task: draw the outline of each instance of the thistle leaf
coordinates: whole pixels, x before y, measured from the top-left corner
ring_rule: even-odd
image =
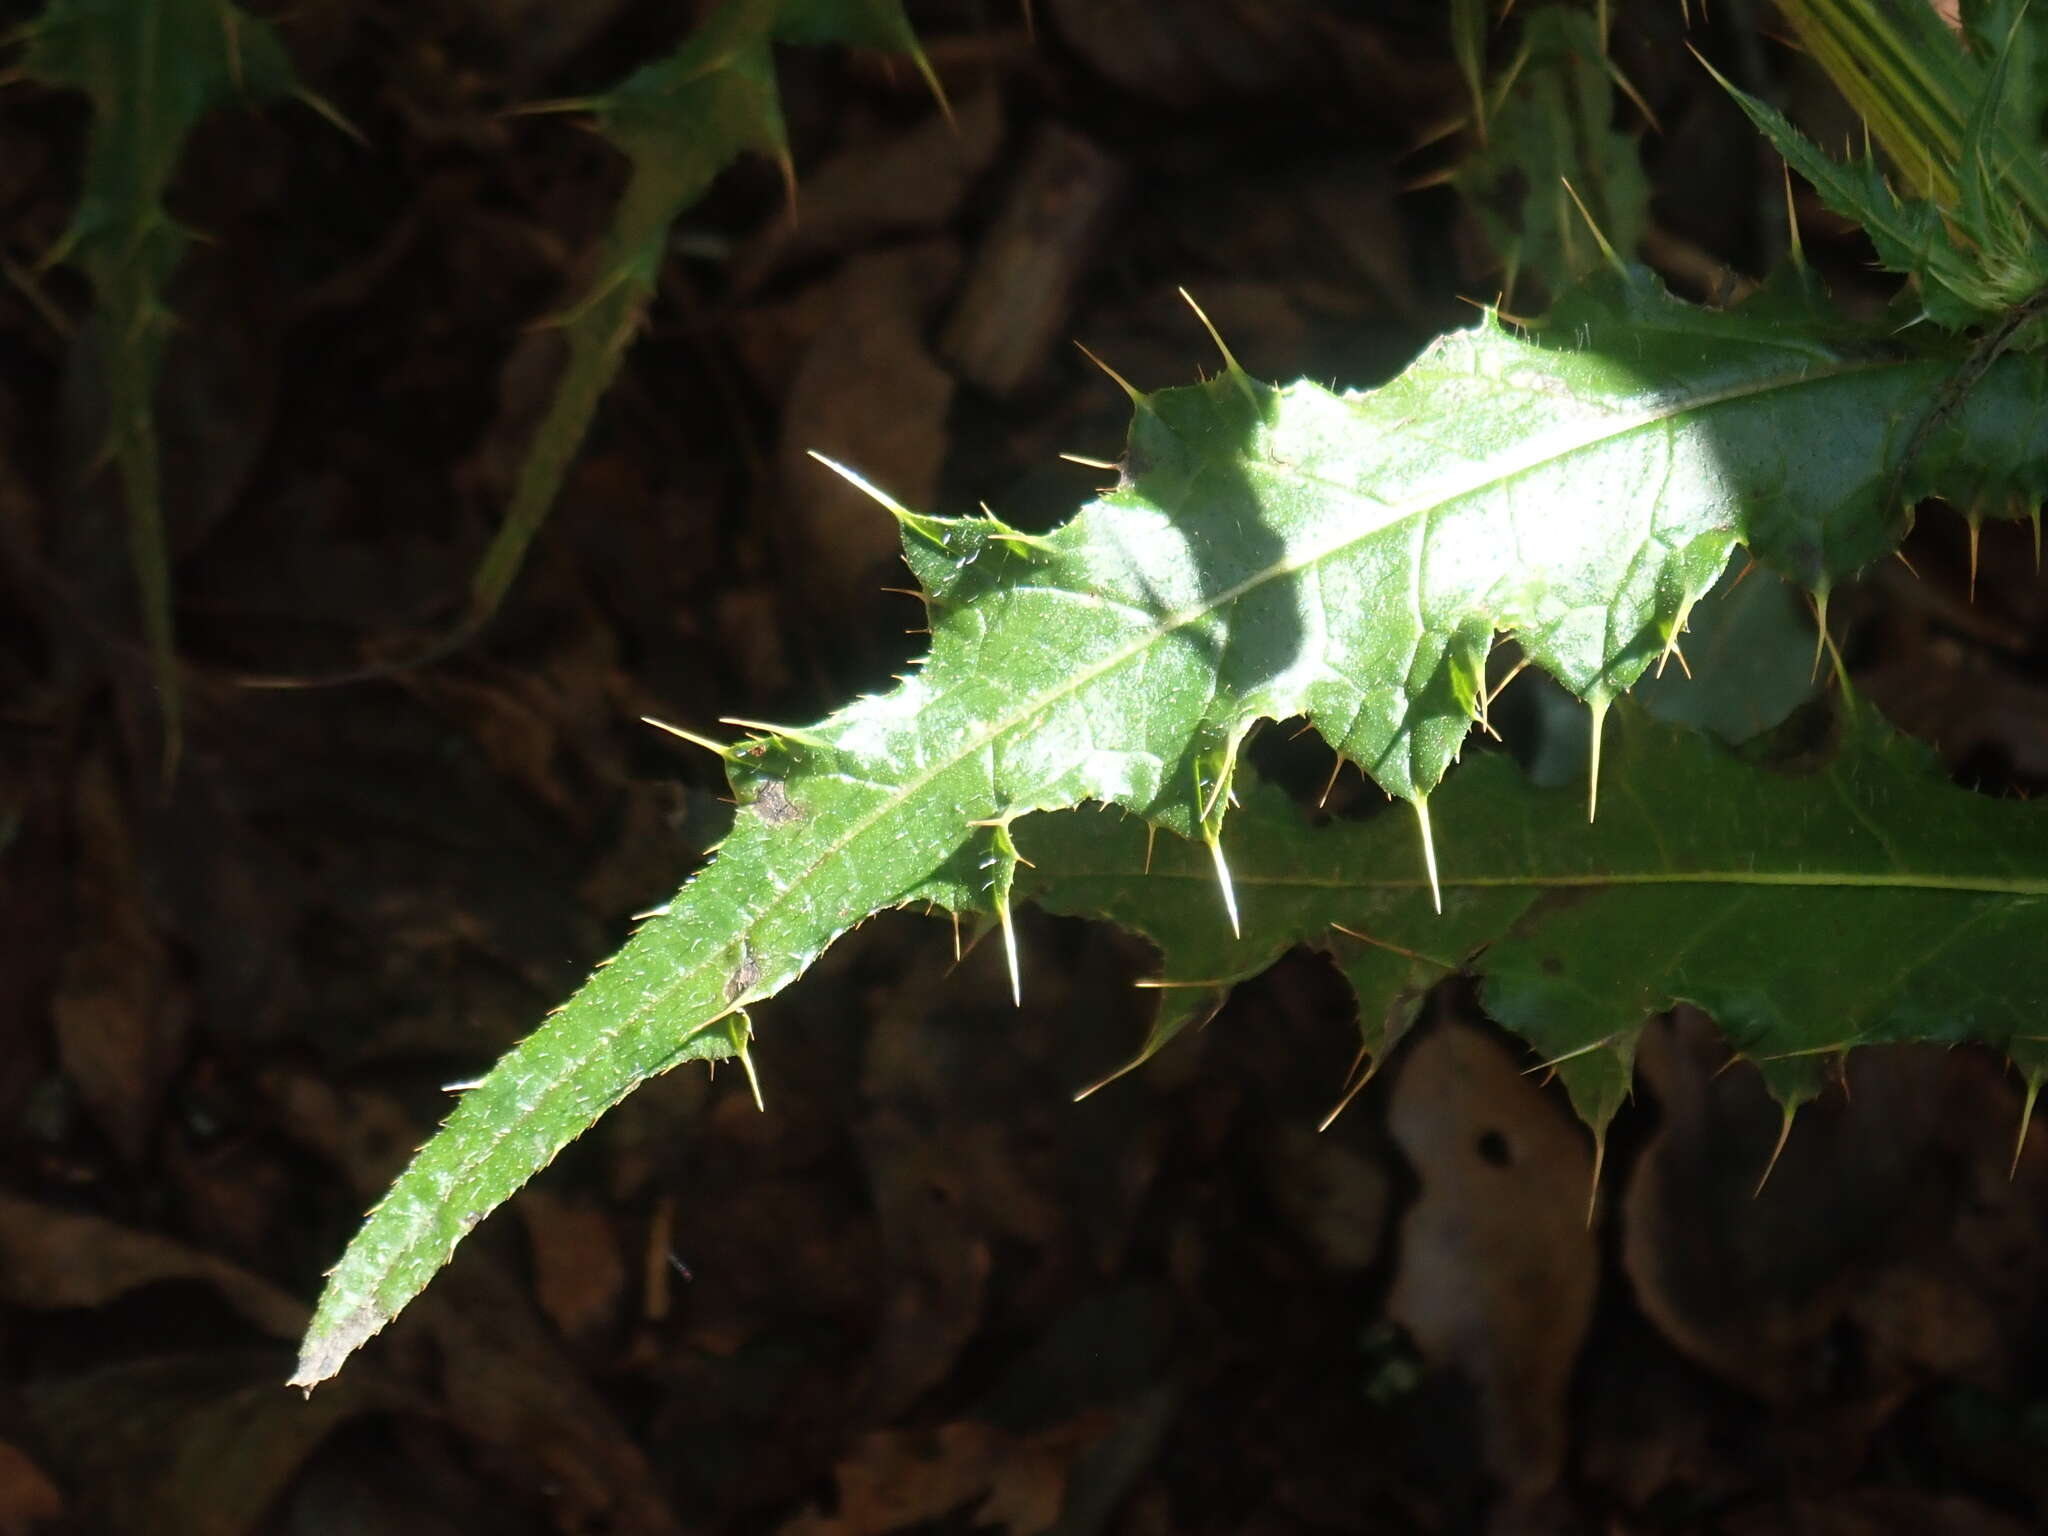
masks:
[[[1884,269],[1920,279],[1922,302],[1928,317],[1949,329],[1960,329],[1989,321],[1997,306],[1997,296],[1982,287],[1973,255],[1959,243],[1935,202],[1898,196],[1873,158],[1837,163],[1772,108],[1723,80],[1723,86],[1789,165],[1811,184],[1827,208],[1863,226]]]
[[[1475,139],[1483,146],[1489,141],[1485,75],[1486,37],[1489,21],[1487,0],[1452,0],[1450,11],[1452,49],[1471,104],[1472,122]]]
[[[1147,936],[1161,951],[1163,996],[1182,999],[1199,979],[1208,1003],[1304,941],[1330,952],[1356,991],[1365,1046],[1377,1058],[1413,1020],[1427,986],[1462,968],[1481,975],[1487,1011],[1556,1067],[1582,1116],[1601,1131],[1628,1090],[1635,1038],[1653,1013],[1687,1001],[1714,1015],[1736,1052],[1757,1062],[1788,1109],[1816,1089],[1821,1064],[1852,1046],[1887,1040],[1983,1041],[2034,1059],[2048,1038],[2034,1003],[2042,972],[2038,941],[2048,910],[2048,816],[2041,807],[1974,794],[1950,786],[1926,750],[1889,733],[1867,705],[1843,711],[1823,760],[1776,772],[1634,708],[1617,708],[1608,738],[1603,815],[1591,830],[1577,823],[1575,790],[1533,788],[1504,753],[1478,756],[1432,796],[1444,912],[1435,914],[1404,816],[1313,826],[1271,786],[1250,789],[1225,838],[1243,904],[1243,943],[1219,944],[1204,887],[1205,851],[1170,838],[1148,852],[1143,824],[1090,812],[1020,822],[1019,845],[1034,864],[1029,896],[1054,911],[1103,917]],[[1142,1060],[1187,1022],[1186,1012],[1168,1008],[1145,1042]]]
[[[1868,153],[1860,162],[1837,164],[1774,110],[1715,75],[1752,121],[1833,210],[1865,226],[1884,267],[1917,280],[1926,317],[1953,330],[1986,323],[2035,296],[2048,282],[2048,179],[2039,154],[2038,11],[1997,4],[1995,18],[1980,11],[1969,22],[1970,52],[1927,5],[1880,5],[1868,0],[1783,0],[1782,9],[1798,35],[1876,135],[1911,194],[1901,197]]]
[[[836,938],[873,912],[910,903],[989,911],[991,832],[1033,812],[1102,801],[1195,842],[1229,835],[1230,774],[1256,721],[1299,715],[1392,794],[1429,804],[1446,885],[1442,931],[1410,949],[1433,965],[1469,954],[1452,886],[1468,850],[1445,776],[1478,710],[1487,651],[1499,630],[1579,697],[1604,707],[1650,667],[1737,546],[1810,589],[1832,587],[1895,546],[1905,518],[1891,495],[1897,459],[1961,353],[1785,327],[1780,310],[1701,312],[1638,278],[1577,297],[1536,337],[1517,336],[1493,318],[1437,341],[1386,387],[1342,396],[1303,382],[1276,390],[1231,368],[1203,384],[1138,397],[1121,484],[1049,534],[1024,538],[992,516],[910,520],[903,549],[926,595],[934,644],[922,668],[889,693],[860,700],[800,735],[764,734],[731,750],[737,824],[715,859],[542,1029],[503,1059],[401,1177],[332,1273],[295,1379],[320,1381],[418,1291],[471,1227],[646,1075],[733,1049],[718,1023],[788,985]],[[2048,364],[2031,354],[1992,361],[1966,399],[1921,435],[1905,486],[2037,502],[2048,470]],[[1241,954],[1216,885],[1220,861],[1205,849],[1214,952]],[[1402,880],[1425,881],[1414,819],[1403,817]],[[1231,845],[1218,841],[1248,923],[1257,901]],[[1748,829],[1723,820],[1722,841],[1739,845]],[[1183,1018],[1214,1000],[1190,987]]]
[[[1477,153],[1460,167],[1453,179],[1506,268],[1511,291],[1518,273],[1535,274],[1550,294],[1559,293],[1604,264],[1603,244],[1631,259],[1648,220],[1648,188],[1634,140],[1613,128],[1613,77],[1596,17],[1580,10],[1551,5],[1527,16],[1518,60],[1499,85],[1490,128]]]
[[[108,438],[104,454],[119,472],[128,514],[130,558],[163,719],[165,776],[174,772],[182,733],[170,562],[164,522],[154,396],[166,338],[174,322],[163,293],[191,238],[165,207],[164,196],[188,133],[209,110],[232,100],[256,101],[298,92],[290,66],[273,28],[223,0],[54,0],[26,31],[22,73],[51,87],[83,91],[92,102],[80,199],[73,221],[44,263],[75,262],[93,286],[108,399]]]
[[[592,113],[599,129],[631,162],[631,177],[603,243],[599,272],[590,290],[556,321],[568,345],[568,362],[518,473],[506,515],[472,576],[467,615],[437,652],[451,648],[486,623],[505,597],[542,526],[654,295],[672,224],[702,196],[718,174],[744,153],[760,153],[778,162],[794,188],[771,48],[776,41],[886,48],[909,53],[942,103],[943,96],[898,0],[727,0],[672,56],[646,66],[600,97],[549,105]]]

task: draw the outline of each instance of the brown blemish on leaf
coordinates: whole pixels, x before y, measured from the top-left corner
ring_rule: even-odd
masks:
[[[724,998],[729,1003],[734,1002],[758,982],[762,974],[762,967],[750,948],[743,944],[741,962],[727,979],[724,985]]]
[[[748,804],[748,808],[770,827],[780,827],[803,821],[806,813],[791,800],[782,782],[778,780],[769,780]]]

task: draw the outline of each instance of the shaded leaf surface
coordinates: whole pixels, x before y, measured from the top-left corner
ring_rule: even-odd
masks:
[[[1688,1001],[1714,1015],[1736,1050],[1766,1066],[1822,1061],[1854,1045],[1886,1040],[2038,1040],[2039,936],[2048,913],[2048,819],[2035,807],[1951,788],[1919,747],[1885,733],[1864,705],[1823,764],[1791,772],[1758,769],[1731,752],[1630,709],[1618,717],[1601,817],[1589,828],[1577,819],[1575,791],[1531,788],[1505,754],[1481,755],[1449,780],[1433,803],[1445,911],[1435,914],[1415,856],[1413,823],[1397,814],[1312,828],[1286,797],[1266,785],[1250,792],[1225,836],[1246,935],[1233,945],[1215,910],[1209,857],[1176,839],[1148,839],[1142,825],[1092,815],[1040,818],[1018,829],[1023,851],[1038,865],[1032,896],[1053,910],[1108,917],[1160,946],[1166,1002],[1140,1060],[1296,942],[1327,948],[1356,992],[1367,1049],[1381,1055],[1409,1024],[1429,985],[1468,965],[1483,977],[1487,1011],[1556,1063],[1582,1115],[1602,1128],[1628,1091],[1636,1037],[1652,1013]]]

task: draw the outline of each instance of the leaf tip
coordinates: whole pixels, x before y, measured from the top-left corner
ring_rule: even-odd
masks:
[[[2018,1129],[2008,1173],[2009,1181],[2016,1179],[2018,1169],[2027,1141],[2033,1113],[2039,1094],[2043,1076],[2037,1071],[2028,1074],[2026,1091],[2020,1113]]]
[[[940,548],[945,548],[942,519],[911,511],[852,469],[815,450],[807,450],[808,456],[831,471],[891,514],[901,527],[916,533]]]
[[[1134,408],[1141,410],[1149,410],[1149,404],[1140,392],[1083,343],[1077,340],[1073,344],[1102,372],[1110,378],[1128,397]]]
[[[1335,787],[1342,770],[1347,760],[1340,751],[1336,756],[1329,774],[1323,786],[1317,802],[1318,810],[1325,809],[1329,798]]]
[[[737,1010],[734,1022],[728,1027],[728,1035],[748,1082],[757,1111],[765,1113],[765,1104],[761,1086],[749,1047],[753,1033],[750,1015],[744,1008]]]
[[[1098,1080],[1079,1089],[1073,1094],[1071,1102],[1082,1102],[1104,1088],[1133,1072],[1150,1060],[1155,1051],[1145,1049]]]
[[[1596,821],[1605,719],[1610,701],[1605,692],[1596,692],[1588,700],[1591,720],[1588,800],[1587,807],[1587,820],[1590,825]]]
[[[1325,1133],[1372,1080],[1378,1071],[1379,1062],[1361,1048],[1359,1062],[1354,1065],[1355,1075],[1346,1087],[1337,1103],[1316,1126],[1317,1134]]]
[[[335,106],[317,93],[303,87],[293,89],[293,97],[336,129],[365,149],[372,147],[369,138]]]
[[[326,1327],[317,1315],[304,1340],[294,1372],[285,1384],[300,1388],[308,1397],[316,1386],[332,1378],[351,1355],[386,1325],[391,1318],[372,1302],[363,1301]]]
[[[1218,834],[1211,832],[1206,835],[1227,917],[1234,938],[1242,938],[1238,907],[1234,892],[1234,886]]]
[[[754,731],[773,737],[778,737],[818,751],[834,751],[832,743],[814,733],[798,728],[739,717],[720,717],[719,723]]]
[[[945,123],[956,139],[961,135],[956,113],[942,80],[925,49],[912,37],[905,49],[918,73],[930,92]]]
[[[1838,682],[1842,684],[1846,697],[1848,689],[1848,678],[1844,661],[1830,633],[1828,622],[1829,589],[1824,586],[1816,588],[1812,595],[1816,625],[1816,640],[1810,680],[1818,681],[1821,661],[1824,654],[1831,659]]]
[[[1601,1176],[1604,1168],[1605,1142],[1607,1123],[1603,1122],[1592,1128],[1594,1141],[1593,1156],[1590,1173],[1585,1219],[1585,1224],[1588,1231],[1593,1229],[1597,1215]]]
[[[1965,516],[1968,533],[1968,556],[1967,601],[1973,605],[1979,566],[1981,530],[1983,518],[1981,513],[1974,505]]]
[[[1807,269],[1789,162],[1781,159],[1789,241],[1789,255],[1795,271],[1803,274]]]
[[[1018,948],[1010,904],[1006,896],[998,896],[996,903],[996,911],[1004,942],[1008,971],[1012,989],[1013,1005],[1021,1008],[1021,968]]]
[[[984,500],[979,505],[985,519],[991,526],[988,537],[1019,551],[1052,554],[1057,547],[1049,537],[1025,533],[1004,523]]]
[[[1686,627],[1690,611],[1697,599],[1688,592],[1681,601],[1672,619],[1663,650],[1659,657],[1654,673],[1655,679],[1662,680],[1669,659],[1676,657],[1687,680],[1692,680],[1691,670],[1679,644],[1679,635]]]
[[[732,748],[678,726],[650,716],[639,717],[643,723],[712,753],[729,763],[735,760]]]
[[[970,823],[991,829],[991,854],[982,864],[993,872],[989,884],[994,911],[1003,935],[1014,1005],[1021,1007],[1021,970],[1010,899],[1019,863],[1029,866],[1016,847],[1009,829],[1009,816],[1004,816]]]
[[[1443,910],[1437,860],[1426,796],[1417,796],[1412,802],[1418,823],[1425,867],[1435,912],[1440,916]]]
[[[1796,1111],[1795,1103],[1788,1102],[1781,1105],[1781,1122],[1777,1138],[1764,1168],[1752,1192],[1752,1200],[1760,1197],[1786,1146]]]
[[[1627,265],[1619,256],[1568,178],[1560,177],[1561,182],[1584,220],[1610,268],[1625,279],[1628,274]]]
[[[1248,377],[1222,338],[1218,329],[1184,286],[1177,289],[1181,298],[1193,312],[1209,336],[1223,360],[1226,370],[1239,390],[1255,407],[1259,404],[1258,399]]]

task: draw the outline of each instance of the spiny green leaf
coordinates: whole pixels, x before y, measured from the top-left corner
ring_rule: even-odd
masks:
[[[1414,827],[1397,814],[1313,827],[1286,797],[1265,785],[1248,792],[1225,837],[1246,928],[1237,945],[1219,931],[1204,852],[1175,839],[1150,840],[1142,823],[1094,813],[1029,819],[1017,828],[1034,901],[1060,912],[1104,917],[1147,936],[1161,950],[1165,1006],[1138,1059],[1298,942],[1329,951],[1356,988],[1366,1047],[1379,1057],[1410,1023],[1429,985],[1464,967],[1481,974],[1488,1012],[1555,1064],[1588,1124],[1602,1130],[1628,1090],[1636,1035],[1653,1013],[1687,1001],[1714,1015],[1737,1052],[1766,1066],[1780,1095],[1810,1094],[1820,1066],[1851,1046],[1889,1040],[1981,1041],[2022,1052],[2048,1043],[2038,1008],[2040,935],[2048,928],[2048,811],[1952,788],[1924,749],[1888,733],[1867,704],[1848,715],[1823,760],[1773,772],[1635,709],[1616,711],[1602,817],[1589,829],[1574,818],[1574,791],[1531,788],[1505,753],[1482,754],[1451,777],[1432,802],[1444,912],[1437,916],[1413,855]]]
[[[590,291],[556,321],[567,342],[569,359],[519,472],[505,517],[472,577],[467,615],[458,631],[437,649],[449,649],[487,622],[504,598],[542,525],[653,298],[672,224],[739,155],[752,152],[773,158],[792,177],[771,48],[775,40],[895,49],[911,54],[943,105],[943,96],[898,0],[728,0],[669,57],[644,67],[600,97],[549,105],[593,113],[600,130],[632,163],[628,185],[603,244],[599,273]]]
[[[2007,89],[2000,93],[1994,104],[2007,131],[2017,143],[2030,142],[2048,123],[2048,13],[2031,0],[1963,0],[1960,17],[1969,53],[1979,59],[1992,59],[2008,53]]]
[[[1997,307],[1993,296],[1983,291],[1976,277],[1976,263],[1931,201],[1899,198],[1873,158],[1838,163],[1813,144],[1774,109],[1723,81],[1733,98],[1789,164],[1810,183],[1828,208],[1861,224],[1872,240],[1880,263],[1888,270],[1922,279],[1922,302],[1929,318],[1953,330],[1985,322]]]
[[[164,527],[154,396],[165,339],[173,322],[162,295],[191,237],[171,218],[163,199],[187,134],[208,111],[230,100],[258,100],[296,92],[290,65],[272,27],[222,0],[54,0],[27,30],[22,73],[45,84],[84,92],[92,102],[80,199],[73,221],[45,262],[76,261],[94,287],[109,411],[106,456],[120,473],[129,521],[130,556],[164,721],[166,774],[178,757],[181,718],[168,552]]]
[[[1451,0],[1450,15],[1453,53],[1470,99],[1474,134],[1483,147],[1489,140],[1484,72],[1488,21],[1488,0]]]
[[[1604,262],[1601,239],[1625,260],[1631,258],[1647,221],[1648,189],[1634,140],[1613,128],[1614,96],[1603,40],[1594,15],[1554,5],[1535,11],[1525,21],[1520,55],[1498,85],[1491,126],[1478,152],[1453,177],[1503,262],[1510,292],[1519,273],[1534,273],[1554,295],[1599,268]]]
[[[1983,324],[2034,296],[2048,281],[2048,171],[2042,166],[2041,120],[2025,116],[2024,102],[2037,101],[2038,23],[2029,12],[1998,6],[2002,29],[1994,36],[1980,13],[1971,33],[1981,53],[1968,52],[1928,6],[1880,4],[1870,0],[1785,0],[1782,8],[1802,40],[1869,125],[1914,195],[1900,197],[1869,155],[1849,164],[1835,162],[1770,107],[1719,78],[1753,122],[1833,210],[1865,226],[1886,268],[1917,279],[1926,316],[1951,329]]]
[[[1029,812],[1107,801],[1186,838],[1214,832],[1229,805],[1238,747],[1256,720],[1300,715],[1388,790],[1423,806],[1465,741],[1494,634],[1511,629],[1525,653],[1598,709],[1636,680],[1741,542],[1771,567],[1823,591],[1894,547],[1905,517],[1890,496],[1897,459],[1960,352],[1786,329],[1777,311],[1714,313],[1685,306],[1641,279],[1566,304],[1549,330],[1525,339],[1492,320],[1440,340],[1383,389],[1341,396],[1305,383],[1274,390],[1231,367],[1204,384],[1140,397],[1120,485],[1050,534],[1025,537],[993,517],[914,519],[903,546],[926,597],[934,645],[925,665],[888,694],[863,699],[799,734],[764,733],[731,751],[737,823],[718,855],[548,1026],[510,1053],[462,1103],[350,1245],[323,1298],[296,1379],[318,1382],[425,1284],[461,1236],[638,1081],[677,1062],[730,1053],[713,1025],[793,981],[832,940],[875,911],[912,903],[988,911],[1010,866],[991,833]],[[2017,354],[1995,360],[1963,402],[1923,435],[1906,487],[2037,499],[2048,471],[2048,363]],[[1464,955],[1447,909],[1443,954]]]
[[[1803,48],[1815,58],[1876,138],[1916,196],[1934,202],[1954,202],[1956,192],[1953,174],[1977,81],[1969,61],[1930,4],[1900,5],[1865,0],[1781,0],[1779,8]]]

